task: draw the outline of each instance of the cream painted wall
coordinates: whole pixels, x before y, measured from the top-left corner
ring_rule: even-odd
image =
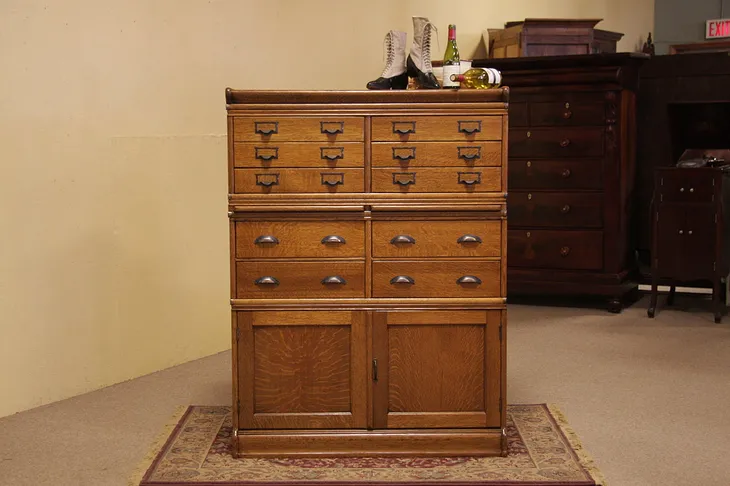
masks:
[[[619,49],[632,51],[653,27],[653,0],[524,0],[520,2],[369,1],[129,0],[123,2],[4,0],[0,4],[0,164],[2,171],[0,198],[0,417],[229,349],[229,337],[224,88],[358,89],[382,71],[382,38],[388,29],[405,29],[411,42],[411,15],[426,15],[440,28],[440,50],[445,47],[447,23],[456,23],[463,57],[474,52],[485,28],[499,28],[504,21],[532,17],[604,17],[600,27],[626,33]]]

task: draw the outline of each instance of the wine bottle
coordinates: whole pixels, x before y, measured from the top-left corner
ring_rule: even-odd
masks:
[[[499,87],[501,84],[501,73],[497,70],[493,68],[472,68],[461,74],[453,74],[449,77],[451,81],[459,83],[462,88],[479,89],[487,89]]]
[[[448,41],[443,61],[443,88],[459,88],[459,83],[455,82],[451,79],[452,75],[460,75],[460,57],[456,41],[456,28],[454,24],[450,24],[448,28]]]

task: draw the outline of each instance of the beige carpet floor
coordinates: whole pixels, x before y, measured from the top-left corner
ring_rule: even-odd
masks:
[[[617,315],[598,309],[526,306],[510,306],[508,340],[508,403],[555,403],[563,412],[611,486],[728,486],[730,480],[730,316],[718,325],[713,322],[709,307],[696,303],[696,297],[677,296],[677,310],[662,308],[654,320],[646,318],[646,299]],[[0,485],[26,486],[105,485],[124,486],[160,431],[179,406],[191,404],[230,404],[230,353],[225,352],[91,393],[0,419]]]

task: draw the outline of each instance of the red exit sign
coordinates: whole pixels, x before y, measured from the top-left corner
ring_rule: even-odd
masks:
[[[730,38],[730,19],[717,19],[715,20],[710,20],[706,21],[706,39]]]

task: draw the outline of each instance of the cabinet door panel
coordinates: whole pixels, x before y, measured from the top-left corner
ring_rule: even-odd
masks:
[[[684,240],[683,235],[685,229],[686,217],[686,212],[683,206],[667,204],[660,209],[658,220],[656,222],[657,240],[662,242],[656,247],[656,257],[658,265],[657,272],[659,276],[677,277],[682,273],[683,245]]]

